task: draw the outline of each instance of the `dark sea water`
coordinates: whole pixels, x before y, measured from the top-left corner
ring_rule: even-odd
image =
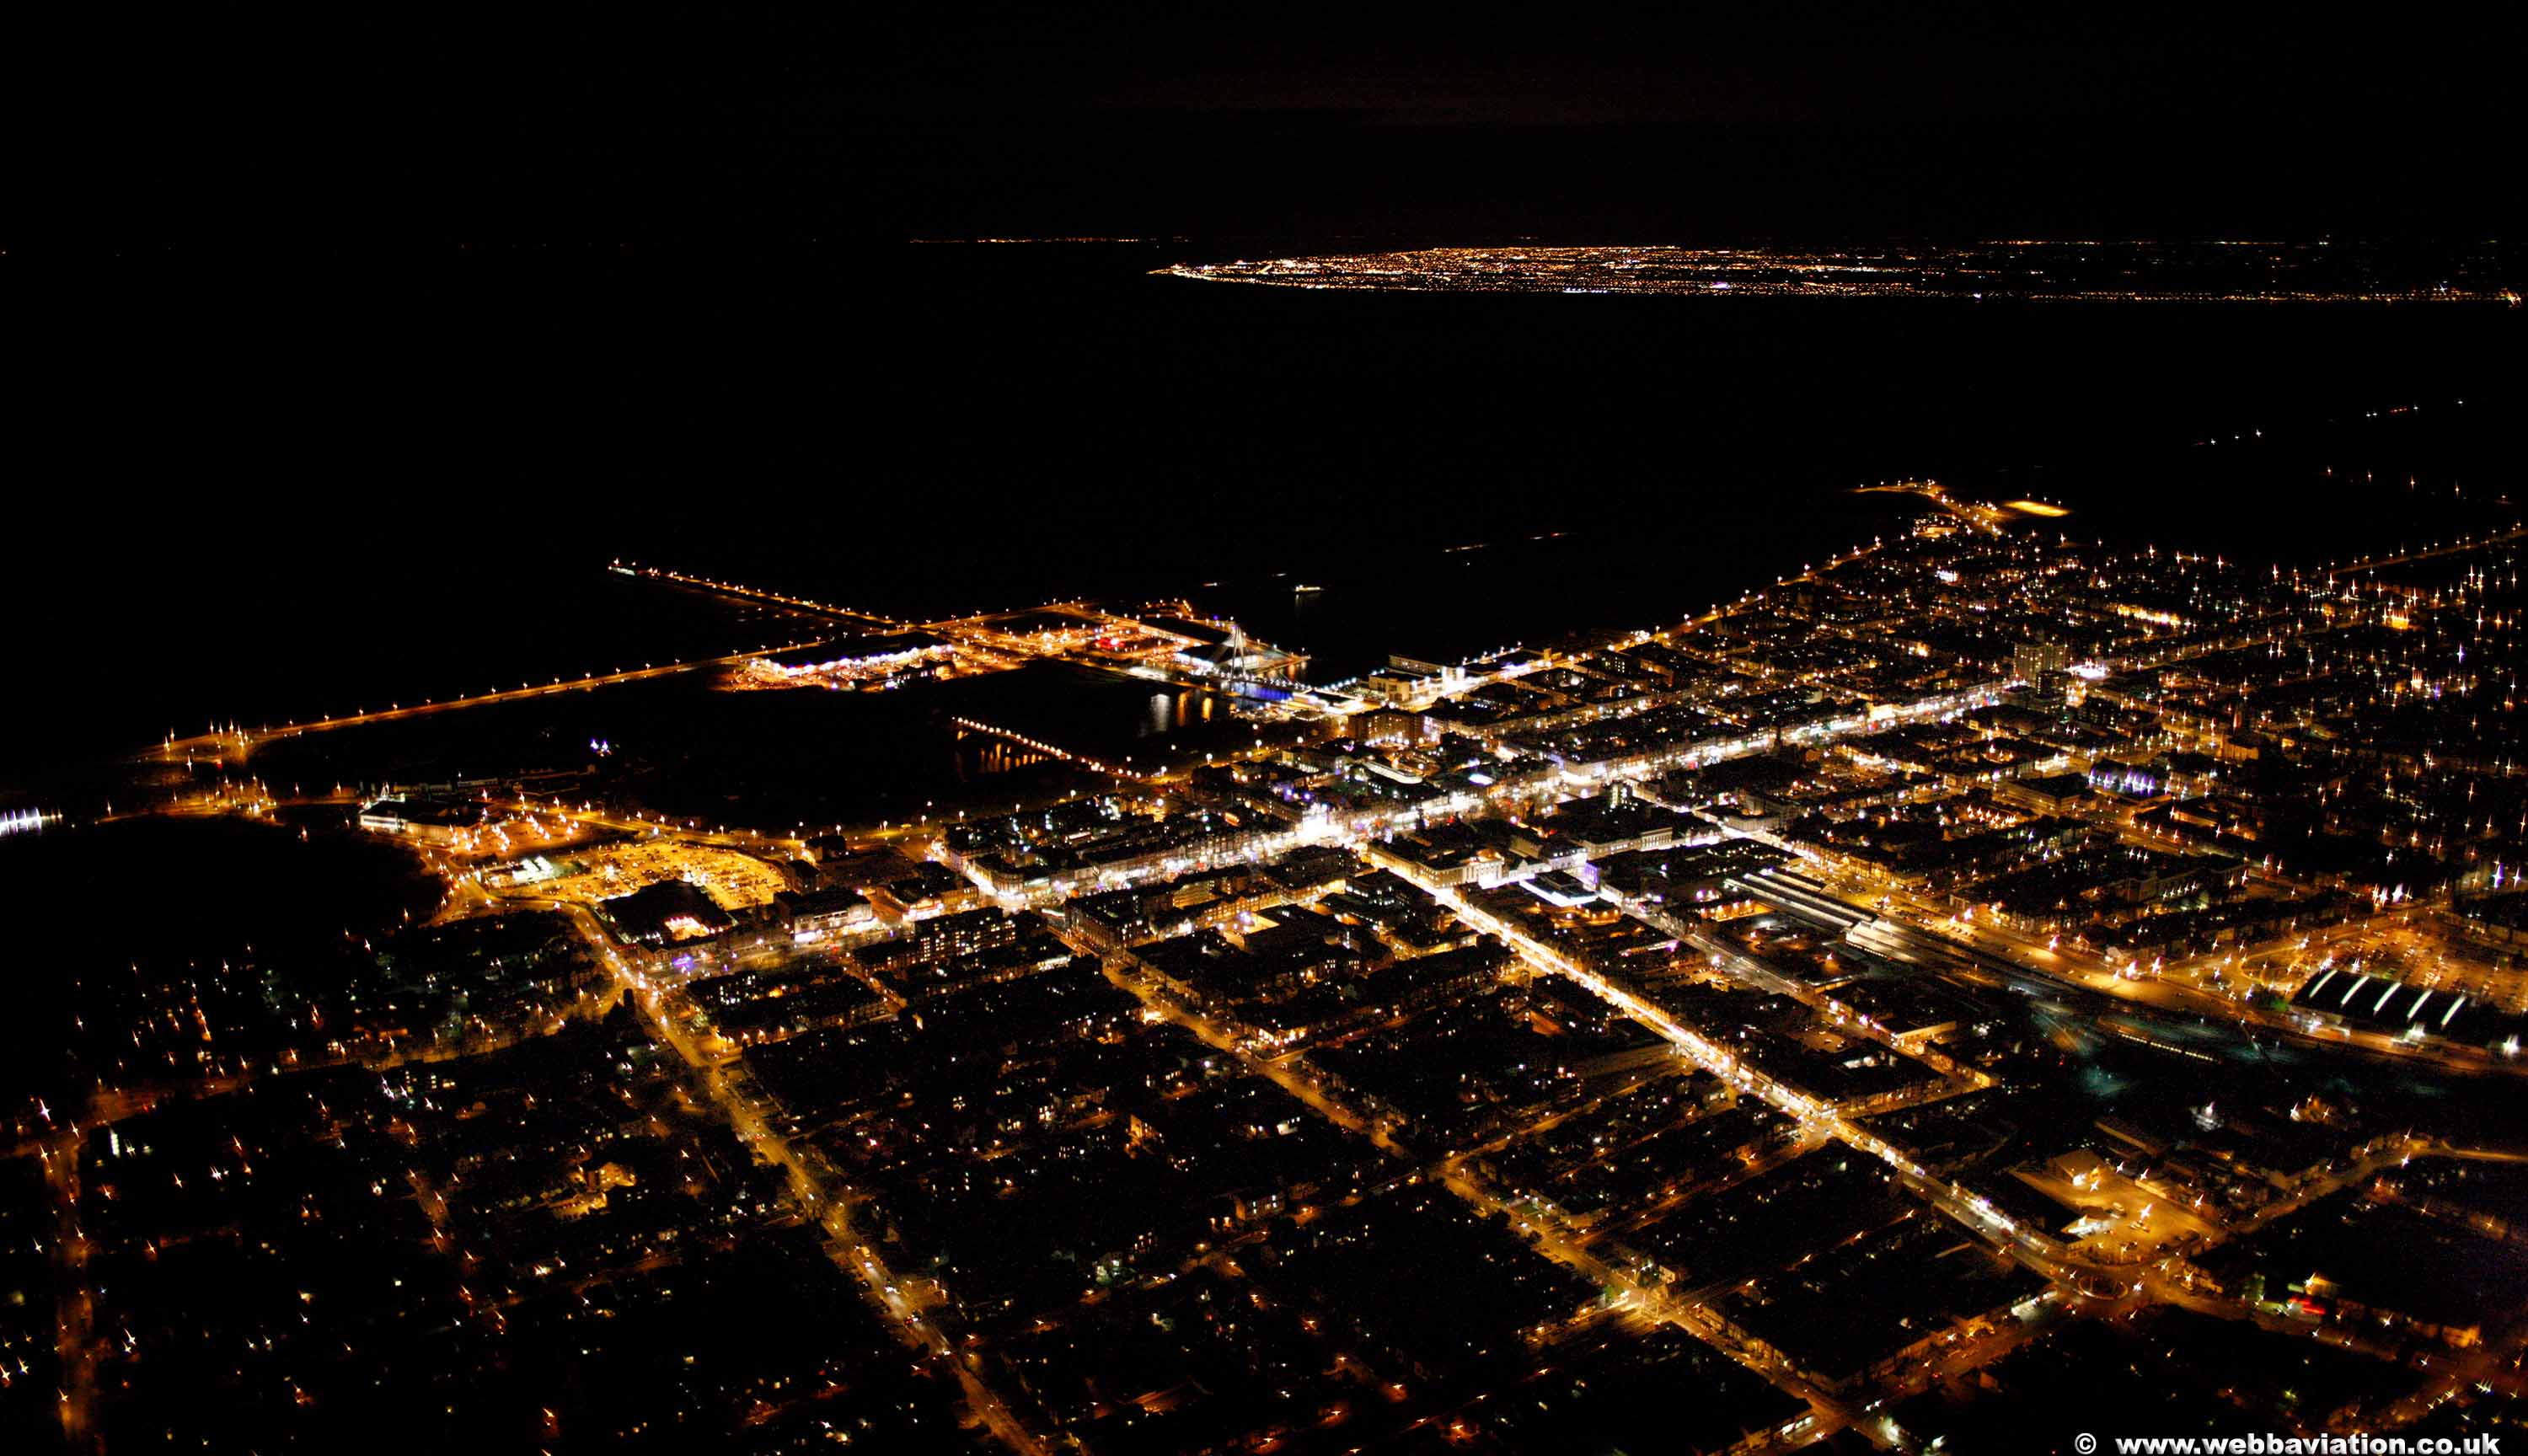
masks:
[[[1187,594],[1271,641],[1311,651],[1319,679],[1345,677],[1395,651],[1446,658],[1580,628],[1668,621],[1903,523],[1910,499],[1852,494],[1865,482],[1934,476],[1968,496],[2051,499],[2072,509],[2060,528],[2089,537],[2294,562],[2322,561],[2510,515],[2508,431],[2521,397],[2508,366],[2522,328],[2518,309],[1336,293],[1147,278],[1141,265],[1203,252],[1193,242],[1135,246],[954,246],[911,250],[919,306],[868,308],[853,345],[868,368],[843,413],[871,426],[865,458],[837,450],[844,510],[828,529],[750,536],[695,531],[677,551],[834,598],[924,615],[1079,595]]]
[[[958,731],[947,719],[956,716],[1115,762],[1251,742],[1253,729],[1218,694],[1054,663],[1033,663],[1019,669],[888,692],[725,692],[706,673],[652,679],[588,692],[535,697],[446,714],[275,740],[255,750],[250,768],[280,797],[582,771],[575,793],[678,818],[768,828],[911,818],[939,806],[977,806],[1072,785],[1076,775],[1062,763],[997,736]]]
[[[135,262],[58,282],[64,317],[31,416],[79,445],[10,584],[14,647],[46,710],[12,715],[0,787],[216,720],[276,721],[781,638],[780,621],[647,592],[601,569],[618,554],[916,618],[1069,597],[1190,596],[1343,678],[1395,652],[1447,657],[1583,628],[1668,621],[1902,522],[1904,497],[1852,495],[1859,483],[1928,475],[1967,494],[2059,500],[2077,534],[2304,562],[2440,535],[2507,512],[2521,310],[2457,306],[2228,306],[1327,293],[1151,278],[1161,264],[1321,240],[918,247],[852,253],[464,255],[245,267]]]

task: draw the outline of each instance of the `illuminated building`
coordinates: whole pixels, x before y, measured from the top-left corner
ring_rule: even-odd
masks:
[[[922,630],[884,635],[848,637],[749,659],[745,666],[746,675],[768,686],[845,686],[888,683],[933,665],[953,654],[953,644]]]
[[[443,845],[452,843],[462,831],[483,822],[482,806],[472,804],[437,804],[385,797],[362,807],[357,822],[361,829],[412,838],[426,844]]]

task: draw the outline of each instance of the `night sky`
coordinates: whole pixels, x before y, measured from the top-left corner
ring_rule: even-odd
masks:
[[[212,249],[830,242],[996,234],[1599,234],[1678,239],[1980,233],[2450,233],[2499,231],[2515,203],[2501,163],[2516,135],[2517,15],[2412,7],[2338,14],[2305,7],[1444,6],[932,5],[668,7],[585,4],[335,11],[216,7],[88,20],[48,69],[36,119],[79,203],[17,212],[17,244]]]

